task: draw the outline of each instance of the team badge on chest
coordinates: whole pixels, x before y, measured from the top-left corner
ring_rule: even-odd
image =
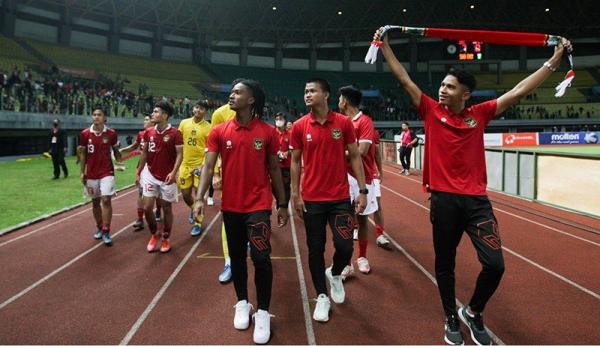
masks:
[[[163,138],[164,143],[165,142],[168,142],[171,138],[169,135],[165,135]]]
[[[109,138],[107,136],[103,136],[102,138],[102,142],[105,144],[107,144],[109,142]]]
[[[474,118],[470,117],[463,119],[464,123],[471,128],[473,128],[477,126],[477,122]]]
[[[332,138],[336,140],[340,139],[342,135],[341,129],[335,128],[331,130]]]
[[[254,148],[257,150],[262,150],[263,146],[263,139],[259,138],[255,138],[254,141]]]

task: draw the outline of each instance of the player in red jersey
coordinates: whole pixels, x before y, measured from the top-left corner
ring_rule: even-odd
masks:
[[[353,86],[343,86],[339,91],[338,107],[342,113],[352,120],[353,125],[358,143],[358,150],[360,154],[365,174],[365,179],[366,187],[369,191],[367,195],[367,205],[364,211],[356,215],[358,222],[358,235],[359,251],[357,261],[357,265],[360,272],[367,274],[371,271],[371,267],[367,258],[368,215],[373,214],[378,208],[375,191],[373,187],[373,179],[377,177],[377,171],[373,141],[375,129],[372,121],[370,117],[359,110],[359,106],[362,98],[362,92]],[[358,182],[354,176],[351,167],[348,167],[348,179],[350,190],[351,201],[353,202],[359,194]],[[343,279],[353,273],[353,266],[351,262],[344,269],[341,275]]]
[[[230,108],[236,112],[235,118],[213,128],[209,135],[204,170],[200,179],[199,191],[196,195],[195,214],[202,215],[205,194],[213,177],[214,167],[220,153],[222,162],[222,208],[234,284],[238,302],[235,307],[234,327],[241,330],[249,327],[252,305],[248,303],[246,258],[249,244],[251,256],[255,269],[255,282],[258,304],[254,319],[255,325],[253,337],[256,344],[268,343],[271,334],[269,309],[273,275],[273,271],[270,257],[271,249],[270,239],[271,229],[272,189],[280,202],[285,198],[277,153],[280,144],[274,127],[259,119],[263,114],[265,95],[263,89],[257,82],[250,80],[242,80],[233,86],[229,101]],[[278,202],[277,209],[279,227],[283,227],[288,221],[287,204]]]
[[[160,252],[165,253],[170,251],[170,235],[173,223],[172,203],[178,201],[177,172],[182,161],[183,141],[180,131],[167,122],[174,111],[173,107],[168,101],[161,101],[155,105],[152,115],[152,120],[155,126],[147,129],[144,134],[144,145],[138,171],[138,178],[143,190],[145,215],[151,234],[147,247],[148,252],[155,252],[159,239],[157,232],[157,225],[153,209],[157,197],[163,209],[163,228]]]
[[[137,151],[140,155],[143,148],[143,138],[145,130],[153,126],[150,115],[144,116],[144,129],[138,132],[135,142],[128,146],[120,150],[121,155],[127,155],[125,158],[126,160],[128,155],[126,154],[136,154]],[[137,211],[137,218],[133,226],[134,230],[138,231],[144,228],[143,215],[144,215],[143,198],[143,188],[139,185],[139,181],[136,181],[138,188]],[[138,170],[140,163],[138,160]]]
[[[359,194],[356,198],[355,208],[356,214],[365,211],[367,191],[366,187],[363,166],[357,146],[355,133],[351,120],[341,114],[329,110],[328,99],[331,93],[329,84],[326,80],[315,78],[306,83],[304,96],[305,104],[312,110],[294,123],[291,136],[292,162],[291,166],[292,194],[295,209],[304,220],[309,254],[309,266],[314,286],[318,296],[312,319],[321,322],[328,322],[331,302],[327,294],[326,278],[330,281],[331,297],[335,303],[343,303],[345,299],[345,292],[340,274],[351,259],[353,251],[353,214],[347,175],[346,151],[348,152],[353,170],[359,184]],[[326,240],[326,227],[328,223],[332,231],[335,250],[332,267],[325,269],[324,255]],[[300,178],[303,170],[302,189],[300,189]]]
[[[486,304],[497,288],[504,272],[504,263],[497,221],[486,193],[487,179],[483,136],[485,128],[490,121],[542,84],[560,64],[564,49],[571,49],[570,42],[564,39],[554,50],[554,55],[537,70],[499,98],[467,107],[465,103],[471,96],[476,84],[475,77],[466,71],[456,70],[447,73],[439,88],[437,101],[425,94],[410,78],[407,72],[397,59],[390,47],[386,35],[381,48],[392,72],[412,101],[424,123],[426,137],[423,176],[423,186],[431,195],[430,217],[433,227],[436,278],[446,318],[444,341],[451,344],[464,344],[459,325],[459,318],[469,327],[473,341],[480,345],[491,344],[492,340],[483,323],[482,313]],[[463,233],[467,233],[477,252],[478,258],[482,266],[473,295],[468,305],[456,310],[454,269],[457,248]],[[375,39],[379,41],[383,27],[375,33]]]
[[[390,242],[388,238],[384,233],[384,222],[383,209],[381,199],[381,183],[384,174],[383,172],[381,152],[379,147],[380,141],[380,135],[378,131],[375,131],[374,134],[373,145],[372,145],[375,152],[375,160],[377,168],[377,176],[373,180],[373,187],[377,200],[378,208],[373,217],[375,223],[376,241],[377,245],[385,249],[390,249]]]
[[[121,161],[121,155],[118,149],[118,138],[115,130],[109,128],[105,125],[106,121],[106,115],[103,109],[99,107],[95,107],[92,114],[92,126],[81,131],[79,138],[79,146],[81,174],[81,180],[87,194],[92,200],[94,218],[97,226],[97,230],[94,235],[94,239],[102,239],[105,245],[109,246],[113,244],[110,235],[110,227],[112,216],[112,208],[111,201],[112,197],[115,193],[115,184],[114,169],[111,155],[113,152],[117,161]]]

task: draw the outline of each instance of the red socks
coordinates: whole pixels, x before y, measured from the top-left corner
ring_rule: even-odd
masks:
[[[137,208],[137,212],[138,220],[143,220],[144,210],[143,208]]]
[[[357,257],[365,257],[366,259],[367,248],[368,240],[360,240],[358,241],[359,245],[359,256]]]
[[[105,233],[109,233],[110,231],[110,225],[108,224],[103,224],[102,227],[102,232]]]
[[[376,235],[377,237],[383,234],[384,230],[383,226],[379,225],[376,225],[375,229]]]

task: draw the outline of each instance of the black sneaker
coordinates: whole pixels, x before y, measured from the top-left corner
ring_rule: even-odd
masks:
[[[447,318],[445,324],[445,335],[444,340],[447,344],[452,345],[464,345],[464,341],[462,335],[460,331],[460,324],[457,315],[452,315]]]
[[[476,313],[472,318],[467,312],[467,306],[459,308],[458,312],[460,319],[468,326],[472,340],[478,345],[491,345],[492,341],[483,323],[483,319],[481,313]]]

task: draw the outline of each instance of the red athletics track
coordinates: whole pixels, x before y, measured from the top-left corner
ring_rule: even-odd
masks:
[[[94,227],[89,206],[78,208],[0,238],[1,283],[0,300],[0,344],[7,344],[244,344],[252,341],[252,328],[241,332],[233,329],[232,322],[236,299],[232,285],[220,285],[216,280],[223,264],[220,237],[220,215],[216,206],[206,216],[205,231],[200,238],[190,238],[186,209],[181,201],[175,208],[176,223],[172,237],[173,250],[168,254],[148,254],[145,250],[148,231],[132,232],[131,223],[135,216],[135,189],[123,191],[113,203],[114,217],[113,222],[114,246],[108,249],[91,238]],[[433,252],[426,194],[421,192],[419,177],[398,175],[396,166],[387,165],[382,190],[387,233],[393,240],[396,249],[389,251],[369,246],[369,257],[373,271],[370,275],[357,274],[346,281],[347,301],[341,305],[332,304],[330,322],[323,324],[312,321],[314,290],[308,268],[303,222],[297,218],[283,230],[274,229],[272,236],[274,275],[272,306],[272,344],[434,344],[443,342],[443,315],[436,287],[433,282]],[[505,195],[490,193],[499,223],[505,251],[506,272],[500,287],[486,309],[485,321],[499,342],[511,344],[592,344],[600,341],[600,331],[596,328],[600,314],[600,265],[600,236],[588,230],[600,230],[600,221]],[[475,253],[467,238],[461,243],[457,260],[457,299],[463,303],[468,302],[479,268]],[[250,261],[249,298],[256,302]],[[471,342],[463,325],[463,334],[467,343]],[[331,262],[331,244],[327,256],[327,263]]]

